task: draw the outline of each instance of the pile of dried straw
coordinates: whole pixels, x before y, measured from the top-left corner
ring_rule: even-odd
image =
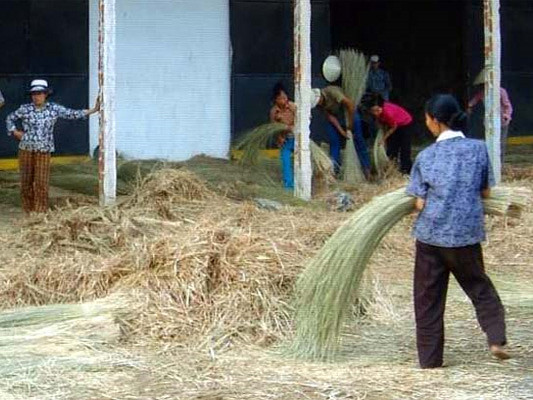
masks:
[[[326,212],[288,208],[276,213],[258,209],[254,204],[235,202],[214,193],[199,179],[185,170],[162,169],[148,176],[131,197],[115,207],[102,209],[97,206],[68,207],[25,221],[18,232],[4,239],[3,247],[10,250],[1,255],[3,268],[0,272],[0,298],[4,308],[61,303],[72,303],[106,297],[117,292],[128,293],[135,305],[130,311],[130,329],[138,335],[165,340],[176,340],[184,344],[218,347],[229,345],[233,338],[264,343],[279,339],[290,331],[289,305],[296,277],[309,254],[317,250],[338,225],[340,219],[323,216]]]

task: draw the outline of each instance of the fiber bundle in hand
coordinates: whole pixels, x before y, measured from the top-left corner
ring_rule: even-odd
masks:
[[[341,62],[342,74],[342,88],[347,97],[351,99],[356,106],[360,101],[365,91],[367,78],[369,69],[369,65],[364,54],[352,49],[340,50],[339,57]],[[355,185],[365,181],[361,165],[353,144],[353,136],[347,142],[343,157],[343,178],[344,182],[351,185]],[[351,121],[354,115],[345,115],[347,126]]]
[[[333,164],[328,154],[319,146],[312,140],[310,140],[310,151],[313,171],[319,175],[325,177],[326,181],[330,181],[334,179],[334,173]]]
[[[405,187],[396,191],[376,198],[360,209],[338,229],[311,261],[297,282],[296,328],[293,350],[295,355],[308,359],[328,360],[334,358],[338,348],[340,332],[349,310],[356,300],[361,279],[371,256],[383,238],[394,225],[414,210],[415,199],[405,193]],[[526,189],[506,188],[494,188],[490,199],[484,201],[486,212],[492,214],[518,216],[518,211],[529,205],[532,193]]]
[[[235,147],[238,150],[242,150],[243,154],[240,160],[240,164],[252,165],[257,163],[259,159],[259,155],[261,150],[266,148],[270,141],[279,135],[288,131],[289,129],[286,124],[278,123],[266,123],[255,128],[245,134]]]
[[[389,164],[389,159],[386,152],[385,146],[382,142],[384,135],[383,129],[382,131],[381,127],[378,131],[373,147],[373,166],[379,178],[383,177],[388,164]]]
[[[348,137],[343,155],[343,159],[342,170],[343,181],[347,184],[351,185],[355,185],[365,181],[365,177],[362,170],[361,164],[354,145],[353,138],[353,134],[348,130]]]

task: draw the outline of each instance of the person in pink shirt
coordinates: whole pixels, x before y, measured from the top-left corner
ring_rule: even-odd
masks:
[[[405,109],[398,105],[384,100],[380,94],[375,94],[367,97],[364,101],[366,107],[376,120],[384,129],[384,136],[383,140],[386,145],[387,154],[390,159],[399,160],[400,164],[400,171],[405,174],[409,174],[412,166],[411,153],[411,135],[408,127],[412,124],[413,118]]]
[[[501,156],[502,164],[504,161],[504,157],[506,149],[509,127],[512,119],[513,109],[508,93],[504,88],[500,87],[501,124]],[[482,70],[475,79],[474,85],[479,86],[478,90],[468,103],[468,114],[471,114],[474,107],[481,102],[483,102],[484,98],[485,70]]]

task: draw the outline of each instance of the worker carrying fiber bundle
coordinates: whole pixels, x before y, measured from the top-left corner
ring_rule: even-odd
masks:
[[[313,100],[312,105],[318,107],[324,111],[328,124],[328,135],[330,147],[330,155],[335,166],[336,173],[340,172],[341,160],[341,142],[342,138],[349,138],[348,131],[353,133],[354,144],[364,175],[368,180],[370,176],[370,159],[365,141],[363,137],[361,125],[361,118],[356,106],[344,93],[341,88],[334,86],[328,86],[322,89],[313,89]],[[353,117],[345,123],[344,113]]]
[[[411,155],[411,137],[410,126],[413,120],[412,116],[403,107],[385,100],[378,94],[364,96],[363,102],[365,107],[369,112],[383,128],[384,132],[382,140],[386,146],[387,156],[392,160],[399,160],[400,167],[400,171],[405,174],[409,174],[412,166]]]
[[[473,303],[479,323],[487,336],[490,352],[499,359],[510,358],[504,347],[506,343],[504,309],[495,287],[485,272],[483,261],[481,243],[485,238],[483,205],[482,198],[487,198],[494,183],[488,153],[484,142],[465,138],[463,131],[468,118],[452,95],[435,95],[426,103],[425,116],[427,127],[437,139],[435,143],[421,152],[415,160],[407,193],[416,197],[416,207],[420,212],[415,224],[413,233],[416,240],[416,255],[414,281],[414,300],[416,323],[417,346],[420,366],[424,368],[442,367],[443,361],[444,331],[444,314],[449,277],[451,272]]]

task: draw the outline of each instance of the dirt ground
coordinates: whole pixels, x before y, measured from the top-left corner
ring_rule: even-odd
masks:
[[[83,350],[86,364],[72,367],[56,354],[44,348],[34,352],[43,359],[38,369],[27,369],[26,374],[1,372],[0,399],[110,399],[123,400],[188,399],[205,400],[284,399],[356,399],[379,400],[391,399],[494,400],[518,400],[533,399],[533,336],[531,332],[533,316],[533,215],[530,211],[519,222],[500,218],[490,218],[487,223],[489,239],[484,247],[486,266],[505,305],[511,360],[498,362],[489,355],[483,334],[477,324],[472,306],[456,283],[452,281],[448,296],[446,322],[445,368],[421,371],[417,366],[411,293],[414,248],[409,233],[413,221],[406,218],[389,233],[372,259],[366,281],[376,300],[365,319],[347,324],[344,330],[342,353],[340,359],[332,363],[314,363],[291,359],[284,354],[284,342],[269,346],[229,346],[221,350],[197,350],[183,347],[178,343],[140,343],[104,344]],[[512,177],[519,184],[533,189],[533,152],[529,146],[512,149],[507,177]],[[0,243],[19,225],[22,215],[18,205],[0,204]],[[51,197],[77,196],[79,192],[55,186]],[[331,218],[341,221],[332,211]]]

